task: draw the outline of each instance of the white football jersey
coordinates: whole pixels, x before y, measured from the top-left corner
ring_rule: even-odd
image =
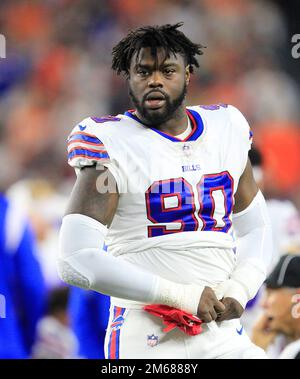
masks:
[[[100,118],[91,117],[85,119],[74,128],[68,139],[68,151],[69,165],[78,168],[99,163],[108,168],[116,180],[120,196],[115,216],[109,230],[106,241],[112,254],[116,256],[140,253],[158,248],[162,251],[186,251],[190,249],[209,248],[232,249],[234,245],[232,226],[232,212],[234,204],[234,195],[237,189],[239,179],[245,168],[252,135],[248,123],[240,112],[233,106],[221,104],[210,106],[197,106],[187,107],[186,111],[193,127],[189,136],[182,140],[155,129],[144,126],[131,111],[115,116],[107,116]],[[150,262],[140,265],[149,268]],[[99,183],[104,182],[100,174]]]

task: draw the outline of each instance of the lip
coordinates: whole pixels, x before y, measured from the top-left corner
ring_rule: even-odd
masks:
[[[165,103],[166,100],[164,95],[159,91],[151,91],[146,97],[145,101],[146,107],[153,110],[161,108]]]
[[[146,107],[153,110],[161,108],[165,103],[165,99],[147,99],[145,102]]]
[[[159,91],[154,91],[150,92],[146,97],[146,100],[164,100],[165,98],[165,96]]]

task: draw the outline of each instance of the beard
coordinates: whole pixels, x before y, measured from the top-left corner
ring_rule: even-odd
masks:
[[[131,87],[129,85],[129,95],[131,100],[138,112],[144,124],[148,126],[157,126],[162,124],[174,117],[176,117],[176,112],[183,102],[186,96],[187,90],[187,85],[185,82],[182,90],[178,97],[171,101],[170,97],[162,90],[157,90],[162,92],[165,97],[165,105],[163,109],[153,110],[149,110],[144,106],[146,99],[147,95],[144,95],[141,101],[135,96],[133,92]]]

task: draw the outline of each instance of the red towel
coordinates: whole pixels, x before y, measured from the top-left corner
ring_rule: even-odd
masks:
[[[144,306],[144,310],[157,317],[161,318],[166,327],[163,331],[168,332],[172,330],[177,327],[187,334],[192,336],[202,333],[202,328],[201,326],[202,322],[199,318],[179,309],[173,308],[165,305],[157,304],[153,304],[151,305]]]

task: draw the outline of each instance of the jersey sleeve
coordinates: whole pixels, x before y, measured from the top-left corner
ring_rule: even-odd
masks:
[[[117,139],[109,137],[110,133],[105,132],[102,126],[104,121],[110,122],[113,119],[109,118],[97,119],[102,122],[95,121],[94,118],[88,117],[75,126],[69,136],[67,141],[68,147],[68,164],[75,169],[76,174],[78,174],[79,170],[84,167],[100,164],[108,169],[113,176],[117,184],[118,189],[120,193],[126,191],[126,176],[121,167],[120,162],[121,158],[119,153],[120,151]],[[115,118],[118,122],[120,119]]]
[[[87,166],[91,166],[98,163],[105,163],[109,161],[110,157],[106,148],[104,144],[95,134],[93,125],[91,123],[89,117],[75,126],[72,131],[67,140],[68,146],[68,161],[69,165],[75,168],[81,168]]]
[[[228,108],[230,120],[232,128],[233,139],[232,144],[233,144],[232,148],[234,149],[241,164],[241,173],[243,172],[248,160],[248,153],[251,148],[252,141],[253,137],[253,134],[250,127],[248,122],[241,112],[238,109],[231,105],[229,105]]]

